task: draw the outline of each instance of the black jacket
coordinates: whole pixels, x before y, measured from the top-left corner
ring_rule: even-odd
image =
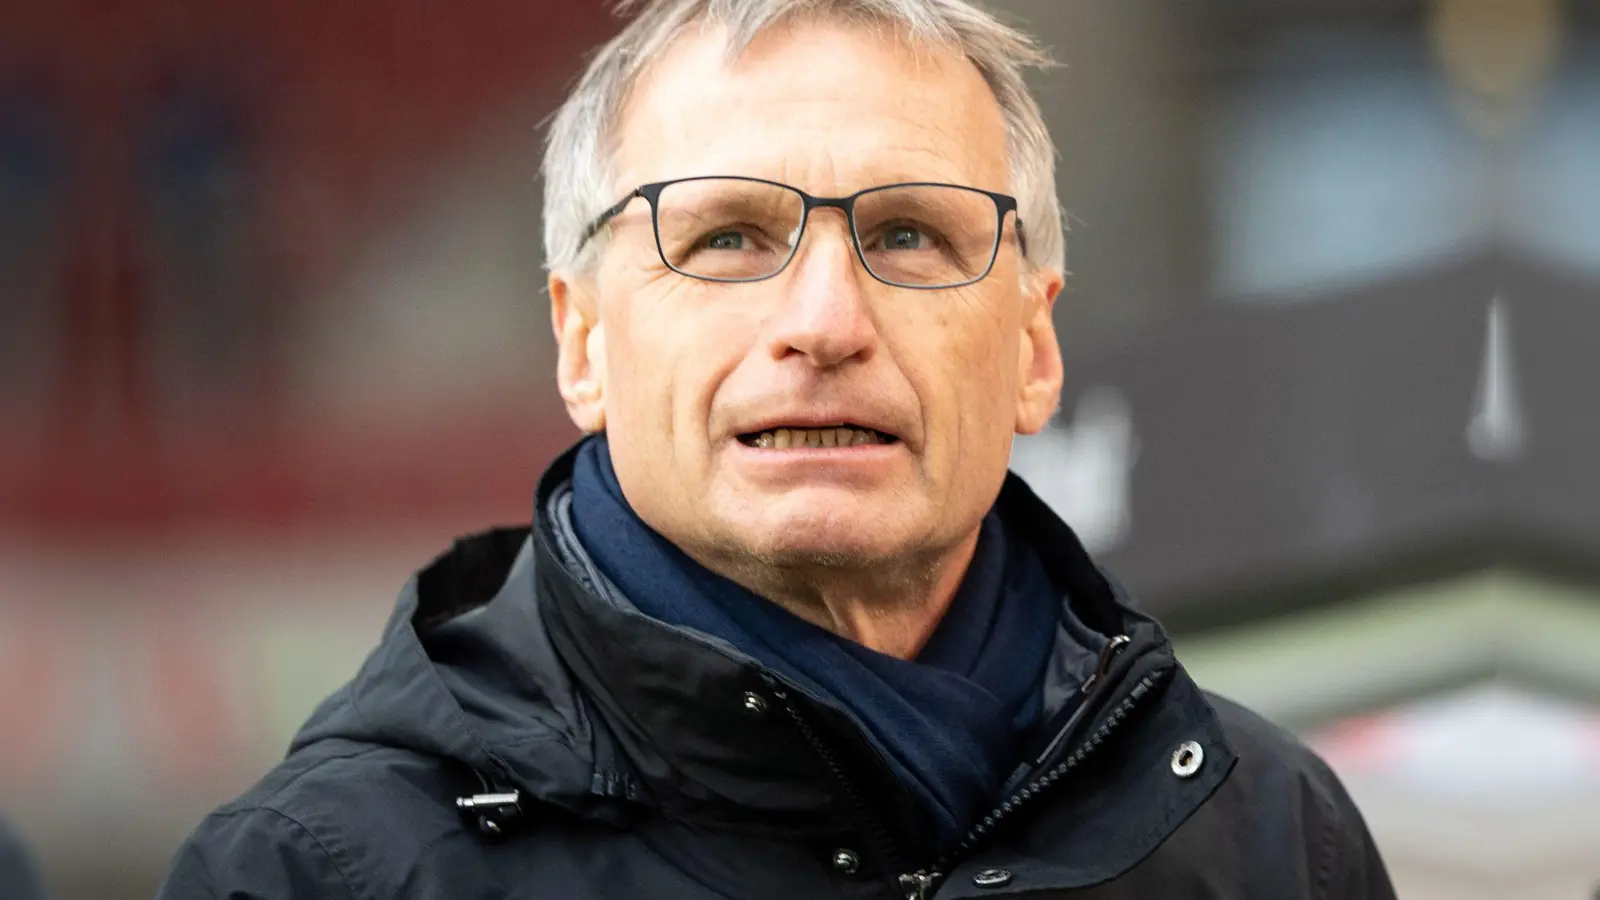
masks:
[[[7,900],[44,900],[46,893],[37,867],[31,855],[21,840],[0,822],[0,898]]]
[[[1354,806],[1330,771],[1292,737],[1233,704],[1203,694],[1185,674],[1157,623],[1130,606],[1094,565],[1068,529],[1014,476],[1001,492],[1002,514],[1039,547],[1076,618],[1114,639],[1092,669],[1058,660],[1048,671],[1047,704],[1064,708],[1048,741],[1022,759],[1007,795],[954,852],[936,854],[905,790],[846,715],[778,678],[730,647],[642,616],[592,569],[559,515],[540,513],[533,529],[500,530],[461,540],[408,584],[380,644],[354,679],[319,706],[283,761],[248,793],[209,816],[177,852],[161,900],[532,900],[536,898],[901,898],[905,897],[1242,898],[1391,898],[1385,870]],[[540,511],[569,479],[570,453],[540,481]]]

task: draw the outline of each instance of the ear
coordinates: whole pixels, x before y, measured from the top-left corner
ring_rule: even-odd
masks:
[[[1028,275],[1024,301],[1027,306],[1020,340],[1018,393],[1015,431],[1020,434],[1034,434],[1042,430],[1056,411],[1063,383],[1063,363],[1053,321],[1053,307],[1064,283],[1062,272],[1053,269],[1039,268]]]
[[[603,327],[600,323],[592,282],[580,282],[552,272],[548,280],[553,328],[558,350],[557,378],[559,391],[571,420],[585,433],[601,432],[605,426],[606,374]]]

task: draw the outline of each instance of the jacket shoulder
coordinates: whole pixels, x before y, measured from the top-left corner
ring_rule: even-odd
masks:
[[[229,900],[240,897],[292,897],[310,900],[356,900],[367,895],[357,890],[347,870],[339,864],[338,856],[303,824],[279,811],[265,807],[239,807],[218,811],[207,817],[185,841],[172,861],[158,894],[158,900]]]
[[[1238,763],[1217,798],[1245,821],[1266,825],[1293,843],[1292,852],[1303,860],[1309,896],[1369,900],[1389,900],[1394,896],[1384,864],[1361,814],[1340,779],[1320,756],[1293,733],[1239,704],[1208,692],[1206,698],[1217,714],[1237,754]]]
[[[1322,758],[1295,734],[1234,701],[1206,692],[1205,697],[1217,714],[1238,756],[1238,765],[1229,779],[1235,789],[1246,789],[1254,799],[1266,800],[1270,796],[1297,798],[1323,819],[1345,825],[1353,824],[1364,829],[1359,813],[1339,778]]]
[[[464,833],[451,805],[450,785],[439,760],[405,750],[346,741],[322,741],[300,749],[274,767],[249,791],[209,815],[187,838],[170,866],[158,900],[206,900],[237,897],[290,897],[323,900],[373,900],[390,896],[396,860],[420,860],[437,839]]]
[[[1337,780],[1324,761],[1296,735],[1237,702],[1205,690],[1204,696],[1217,715],[1231,741],[1240,752],[1242,764],[1280,767],[1288,771],[1302,772],[1319,780]]]

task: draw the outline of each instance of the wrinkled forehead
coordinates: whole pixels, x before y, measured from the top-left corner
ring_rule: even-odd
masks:
[[[819,193],[847,193],[874,185],[902,181],[947,181],[1004,192],[1009,189],[1004,120],[996,98],[977,68],[959,52],[943,45],[915,41],[889,26],[800,20],[765,31],[734,57],[728,32],[714,25],[692,27],[642,72],[621,111],[613,145],[618,189],[625,191],[641,183],[698,175],[729,174],[776,179]]]

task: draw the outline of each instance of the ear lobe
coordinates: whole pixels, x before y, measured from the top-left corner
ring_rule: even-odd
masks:
[[[1030,296],[1025,300],[1031,308],[1031,316],[1024,322],[1020,340],[1018,393],[1015,431],[1020,434],[1033,434],[1043,429],[1053,415],[1059,402],[1064,376],[1064,368],[1053,320],[1053,308],[1064,282],[1060,272],[1052,269],[1040,269],[1030,274]]]
[[[557,383],[569,416],[577,427],[588,433],[603,431],[605,426],[605,371],[603,326],[599,324],[593,300],[584,287],[553,273],[548,281],[551,300],[552,325],[558,348]]]

